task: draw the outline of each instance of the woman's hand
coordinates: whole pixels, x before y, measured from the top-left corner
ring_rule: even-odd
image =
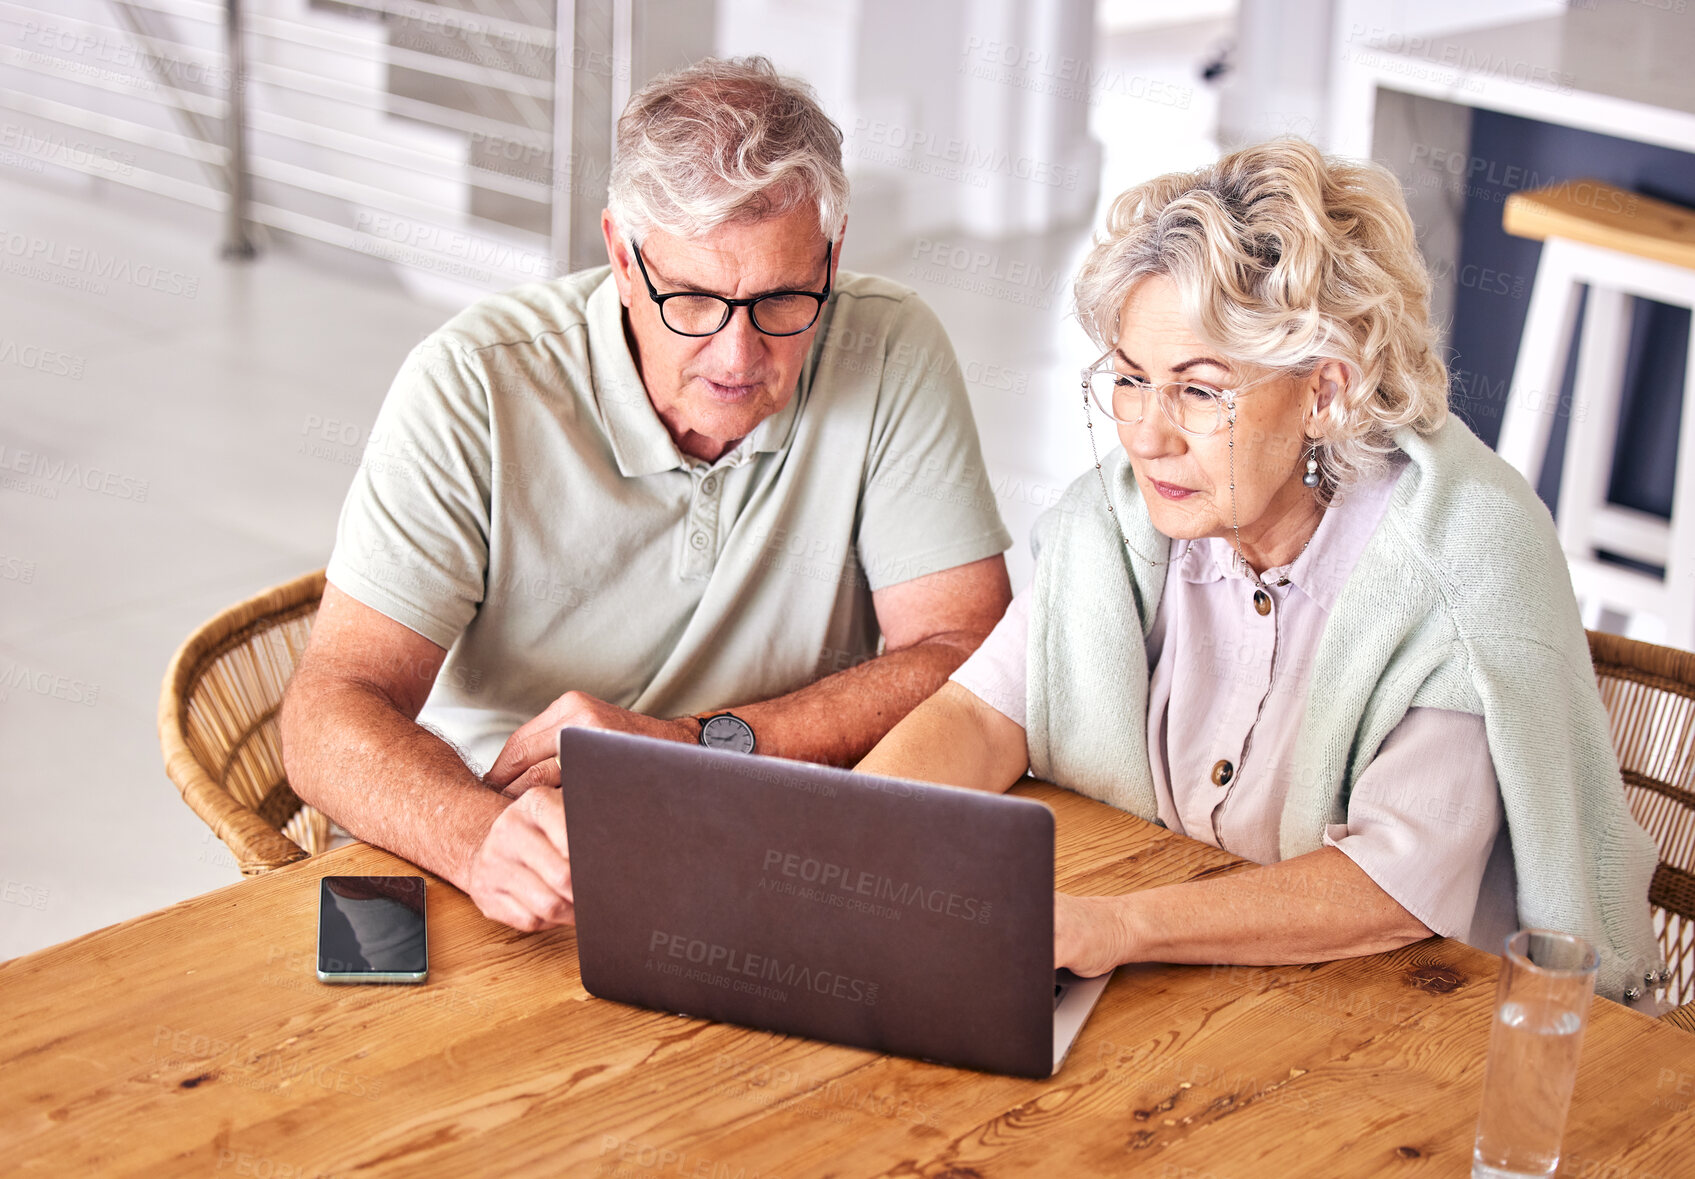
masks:
[[[1079,897],[1055,892],[1055,968],[1068,968],[1080,976],[1091,977],[1102,975],[1133,958],[1133,951],[1117,897]]]

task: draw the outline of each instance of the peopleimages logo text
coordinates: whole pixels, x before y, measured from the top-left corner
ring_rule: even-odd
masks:
[[[767,872],[775,870],[785,877],[910,908],[915,906],[933,913],[943,914],[970,922],[987,923],[992,909],[991,902],[972,897],[968,897],[940,888],[927,888],[879,874],[775,849],[766,849],[763,868]]]
[[[149,481],[29,450],[19,449],[0,442],[0,479],[4,479],[8,472],[43,481],[56,498],[57,492],[55,485],[75,486],[121,499],[140,503],[146,501],[150,487]]]
[[[812,992],[870,1006],[877,1002],[878,984],[829,970],[817,970],[792,962],[786,963],[773,956],[755,954],[679,934],[655,929],[650,936],[649,953],[685,961],[709,971],[718,971]]]
[[[140,263],[116,254],[103,254],[99,250],[79,245],[69,245],[37,235],[0,229],[0,251],[9,259],[82,274],[96,280],[107,280],[193,299],[198,293],[198,277],[155,265]]]

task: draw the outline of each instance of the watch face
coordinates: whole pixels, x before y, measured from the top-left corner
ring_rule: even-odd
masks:
[[[739,718],[726,714],[712,717],[704,722],[700,739],[702,746],[742,753],[752,753],[754,746],[754,735],[750,726]]]

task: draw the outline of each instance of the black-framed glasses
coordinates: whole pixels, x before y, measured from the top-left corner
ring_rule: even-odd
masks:
[[[776,291],[745,299],[733,299],[709,293],[684,291],[662,294],[656,289],[647,271],[638,245],[632,240],[630,245],[651,298],[658,307],[662,321],[667,328],[680,335],[696,337],[711,336],[726,327],[736,307],[747,307],[754,327],[764,334],[781,337],[799,334],[809,329],[817,319],[831,291],[831,263],[833,243],[826,242],[825,284],[822,292],[790,290]]]

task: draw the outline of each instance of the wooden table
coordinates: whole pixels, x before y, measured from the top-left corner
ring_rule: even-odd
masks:
[[[388,853],[357,844],[0,965],[0,1172],[27,1175],[199,1174],[277,1179],[356,1174],[596,1176],[600,1179],[764,1179],[813,1176],[1153,1175],[1181,1179],[1467,1175],[1498,960],[1456,942],[1436,939],[1372,958],[1301,967],[1138,966],[1120,969],[1058,1077],[1042,1082],[991,1076],[625,1007],[588,997],[578,981],[572,930],[523,935],[484,919],[458,890],[435,883],[430,900],[431,981],[423,987],[325,987],[313,976],[317,876],[414,871]],[[1695,1175],[1695,1038],[1606,1001],[1597,1001],[1585,1044],[1561,1174],[1594,1179],[1670,1179]],[[1116,892],[1230,871],[1237,859],[1051,786],[1019,787],[1057,812],[1059,886],[1073,892]]]

